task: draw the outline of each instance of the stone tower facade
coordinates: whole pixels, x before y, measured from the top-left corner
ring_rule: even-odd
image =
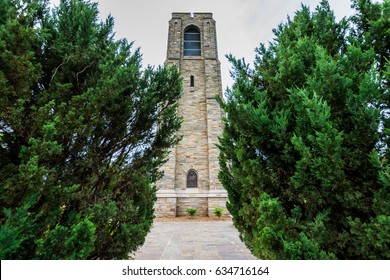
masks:
[[[172,64],[176,65],[182,74],[184,93],[179,103],[178,114],[183,117],[182,126],[178,133],[183,137],[176,147],[171,150],[168,162],[163,166],[164,176],[157,184],[157,201],[155,205],[155,213],[157,217],[172,217],[186,215],[186,209],[191,207],[197,209],[197,215],[204,216],[212,216],[214,207],[222,207],[226,214],[226,206],[227,194],[218,179],[219,166],[218,159],[219,152],[216,146],[222,131],[222,111],[216,100],[216,95],[222,95],[220,64],[217,51],[216,24],[212,17],[212,13],[173,13],[169,25],[167,56],[166,65]]]

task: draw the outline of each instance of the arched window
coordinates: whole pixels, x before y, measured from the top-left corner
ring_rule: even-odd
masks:
[[[197,185],[198,177],[197,172],[196,174],[195,170],[189,170],[187,174],[187,188],[195,188],[199,185]]]
[[[200,56],[201,54],[201,47],[200,32],[194,26],[190,26],[192,27],[187,28],[184,33],[184,56]]]

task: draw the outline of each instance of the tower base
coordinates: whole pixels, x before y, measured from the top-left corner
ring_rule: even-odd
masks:
[[[166,217],[167,218],[186,216],[186,209],[191,208],[197,209],[196,216],[207,216],[211,217],[214,216],[213,211],[215,208],[219,207],[223,209],[223,215],[227,215],[229,214],[226,208],[227,194],[225,190],[213,190],[207,191],[187,190],[161,189],[156,193],[157,199],[155,203],[155,216],[158,218]]]

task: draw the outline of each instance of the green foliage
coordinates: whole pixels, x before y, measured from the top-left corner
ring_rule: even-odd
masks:
[[[221,217],[223,213],[223,209],[219,207],[217,207],[213,209],[213,212],[216,217],[221,218]]]
[[[90,255],[94,248],[95,234],[96,227],[87,217],[80,221],[80,215],[75,213],[70,213],[69,218],[70,221],[66,221],[66,226],[58,225],[54,228],[46,231],[40,240],[36,240],[37,247],[37,256],[41,259],[86,259]]]
[[[389,139],[388,96],[388,66],[383,68],[381,59],[388,49],[375,40],[370,40],[372,34],[358,24],[349,25],[350,19],[336,21],[327,1],[322,1],[313,13],[304,5],[292,18],[274,30],[275,40],[266,47],[262,43],[256,50],[256,57],[253,70],[242,60],[227,56],[233,65],[234,86],[226,92],[227,100],[220,103],[226,113],[223,135],[220,140],[220,180],[228,192],[229,199],[227,207],[243,240],[257,257],[269,259],[388,259],[389,244],[389,167],[387,159]],[[369,1],[353,1],[357,6],[364,2],[365,8],[360,8],[353,20],[360,23],[367,16],[381,22],[374,26],[385,25],[383,18],[389,2],[374,5]],[[375,37],[386,38],[386,28],[377,28]],[[364,14],[377,8],[383,13]]]
[[[390,36],[389,32],[390,26],[390,0],[385,0],[380,3],[374,3],[370,0],[352,0],[352,7],[356,8],[357,14],[352,17],[352,22],[357,25],[357,28],[353,30],[353,33],[361,44],[364,49],[374,49],[375,51],[379,69],[384,70],[390,58]]]
[[[104,22],[99,22],[97,4],[80,0],[64,0],[50,13],[47,8],[49,2],[42,0],[0,0],[0,230],[0,258],[5,259],[127,259],[129,253],[142,244],[153,220],[153,204],[156,198],[154,184],[161,175],[158,169],[166,159],[169,149],[178,142],[176,133],[182,120],[176,115],[177,102],[182,90],[180,74],[175,67],[148,67],[142,70],[141,53],[125,40],[114,40],[113,18],[109,16]]]
[[[187,208],[186,211],[187,214],[192,218],[196,215],[197,211],[197,209],[195,208]]]
[[[326,229],[324,223],[329,220],[327,211],[316,216],[313,222],[308,223],[306,231],[304,231],[296,225],[296,217],[302,215],[300,207],[294,207],[292,217],[288,217],[284,212],[281,204],[278,199],[272,198],[264,192],[258,200],[254,199],[252,202],[253,207],[257,207],[257,212],[262,213],[257,222],[257,230],[255,234],[257,246],[253,249],[255,255],[260,255],[267,259],[333,259],[335,256],[322,250],[319,245],[323,233]],[[315,235],[319,240],[313,238]]]

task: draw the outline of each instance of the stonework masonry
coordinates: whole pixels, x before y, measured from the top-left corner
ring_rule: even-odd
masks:
[[[178,114],[183,117],[182,126],[178,133],[182,136],[182,140],[171,150],[168,161],[162,168],[164,176],[157,184],[157,201],[155,205],[155,213],[157,217],[172,217],[185,215],[185,209],[192,207],[197,209],[197,215],[206,216],[211,216],[215,207],[221,207],[227,215],[226,207],[227,195],[218,178],[219,167],[217,142],[222,130],[222,111],[216,99],[216,95],[222,96],[222,89],[220,67],[220,63],[218,59],[216,33],[216,24],[212,17],[212,13],[173,13],[169,25],[166,65],[176,65],[182,73],[184,93],[179,102]],[[191,170],[195,172],[197,181],[197,187],[187,187],[187,175]],[[200,49],[200,53],[193,56],[183,54],[186,48]],[[185,33],[187,40],[195,40],[185,44]]]

